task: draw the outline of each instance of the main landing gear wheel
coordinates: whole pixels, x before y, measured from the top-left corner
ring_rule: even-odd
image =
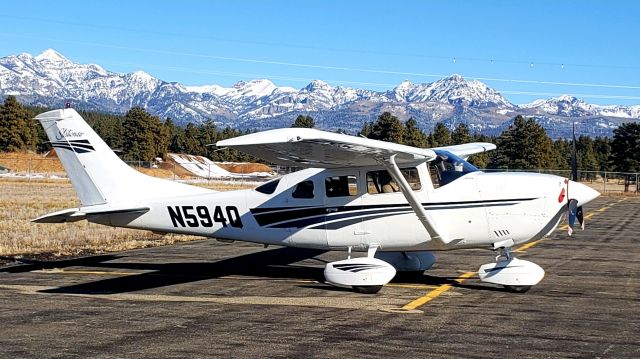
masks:
[[[381,285],[376,285],[374,286],[352,286],[352,288],[355,292],[365,294],[375,294],[379,292],[383,286]]]
[[[373,245],[368,248],[367,257],[363,257],[351,258],[351,248],[348,248],[348,258],[344,260],[327,263],[324,272],[326,283],[345,288],[350,288],[356,292],[366,294],[376,294],[386,284],[392,280],[396,273],[395,268],[389,263],[373,257],[378,247]]]

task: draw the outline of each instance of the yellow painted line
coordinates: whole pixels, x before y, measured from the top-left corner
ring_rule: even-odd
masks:
[[[444,284],[429,292],[425,295],[416,299],[409,303],[405,304],[402,308],[404,310],[413,310],[425,304],[441,295],[443,293],[451,289],[453,284]],[[461,283],[472,276],[476,275],[476,272],[465,272],[455,279],[456,283]]]
[[[385,285],[385,287],[395,287],[399,288],[418,289],[431,289],[436,288],[439,286],[433,285],[425,285],[405,284],[390,283]]]
[[[535,241],[527,243],[514,250],[514,252],[524,252],[528,249],[536,245],[545,239],[540,239]]]

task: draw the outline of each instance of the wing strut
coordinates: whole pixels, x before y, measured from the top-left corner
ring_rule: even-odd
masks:
[[[396,182],[401,188],[403,194],[409,203],[411,207],[424,227],[427,231],[432,240],[443,246],[449,243],[449,242],[437,229],[419,200],[415,197],[413,190],[401,172],[395,161],[395,153],[389,157],[390,158],[382,163]]]

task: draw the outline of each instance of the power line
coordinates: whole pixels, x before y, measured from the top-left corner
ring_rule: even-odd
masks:
[[[76,44],[81,45],[160,54],[221,60],[295,67],[358,72],[410,76],[436,78],[444,78],[450,75],[444,74],[421,73],[361,68],[315,64],[310,64],[280,61],[236,57],[194,53],[135,47],[69,40],[53,39],[6,33],[0,33],[0,36],[8,36]],[[612,84],[600,84],[569,82],[498,78],[471,76],[464,76],[468,79],[510,83],[542,84],[547,85],[586,87],[623,89],[640,89],[640,86]],[[638,96],[587,94],[581,94],[578,96],[589,98],[628,99],[633,100],[640,99]],[[499,91],[505,94],[547,95],[556,96],[563,95],[558,93],[514,91]],[[346,81],[331,81],[337,83],[393,87],[395,84],[386,84],[366,82]],[[201,73],[221,75],[246,76],[261,76],[255,74],[251,74],[211,71],[204,70],[196,73]],[[267,77],[293,81],[303,81],[303,78],[280,76],[269,76]],[[164,67],[174,70],[188,72],[185,68],[171,67]],[[313,79],[304,79],[305,82]]]
[[[48,18],[28,17],[2,14],[0,18],[16,19],[21,20],[43,22],[62,25],[67,25],[81,27],[113,30],[138,33],[145,33],[157,35],[169,36],[217,41],[221,42],[281,47],[290,48],[319,50],[336,52],[353,53],[374,55],[395,56],[449,60],[454,62],[462,61],[481,62],[488,63],[521,64],[530,66],[530,67],[543,65],[557,67],[563,69],[567,67],[604,68],[617,69],[640,69],[640,66],[632,66],[576,63],[566,62],[560,62],[538,61],[534,59],[524,60],[503,59],[494,57],[490,58],[466,57],[462,57],[454,55],[430,55],[410,53],[404,53],[400,54],[382,51],[368,50],[364,50],[353,48],[338,48],[296,44],[238,39],[225,38],[195,34],[188,34],[126,27],[109,25],[100,25],[93,23],[87,23],[64,21]]]

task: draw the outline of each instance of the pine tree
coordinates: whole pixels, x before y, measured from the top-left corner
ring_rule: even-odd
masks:
[[[404,144],[416,147],[423,148],[428,146],[428,139],[424,132],[419,129],[416,120],[412,117],[405,122],[404,129]]]
[[[594,141],[594,150],[597,162],[598,162],[598,171],[610,171],[611,167],[609,161],[611,153],[611,139],[607,137],[596,137]]]
[[[205,152],[201,145],[199,140],[200,132],[199,127],[192,123],[188,123],[185,129],[184,134],[184,152],[188,154],[197,155]]]
[[[368,138],[372,131],[373,123],[368,121],[365,121],[362,128],[358,134],[358,136],[366,137]]]
[[[79,111],[80,114],[94,130],[107,144],[111,148],[115,150],[121,150],[123,146],[124,131],[123,124],[125,117],[117,115],[95,112]]]
[[[460,122],[456,127],[451,135],[451,140],[454,145],[458,144],[462,144],[471,142],[471,138],[468,126],[464,123]]]
[[[597,171],[599,166],[594,150],[594,140],[587,136],[581,135],[578,140],[576,145],[577,153],[577,167],[579,171]],[[581,176],[584,178],[591,180],[595,178],[594,174],[590,173]]]
[[[402,144],[404,139],[404,126],[397,117],[388,112],[383,112],[373,124],[370,132],[367,137],[374,139]]]
[[[532,119],[525,119],[519,115],[514,120],[513,124],[497,138],[497,150],[490,164],[491,168],[514,169],[537,169],[550,168],[554,163],[551,150],[551,141],[543,128]]]
[[[315,122],[311,116],[299,115],[294,122],[291,127],[294,128],[314,128],[315,126]]]
[[[0,151],[16,151],[35,150],[38,137],[35,121],[32,120],[28,111],[18,102],[14,96],[8,96],[5,100],[4,104],[0,107]]]
[[[566,170],[570,169],[571,150],[572,151],[570,142],[565,139],[558,139],[552,143],[552,163],[551,168],[561,170]]]
[[[431,137],[431,146],[436,147],[447,146],[452,144],[451,134],[449,130],[442,122],[438,122],[435,126],[433,132],[430,137]]]
[[[151,115],[143,109],[137,107],[131,109],[126,115],[123,124],[124,133],[123,144],[124,160],[152,161],[157,157],[163,157],[166,151],[168,137],[158,117]]]
[[[626,172],[640,172],[640,123],[623,123],[618,128],[613,130],[614,136],[611,146],[611,156],[613,168],[617,171]]]
[[[167,151],[173,153],[185,153],[185,133],[184,128],[175,125],[175,123],[168,117],[163,124],[165,128],[168,135],[168,146]]]
[[[218,132],[215,124],[212,120],[208,119],[199,126],[199,136],[200,148],[205,151],[199,154],[207,157],[211,159],[214,157],[216,148],[214,145],[216,143],[218,136]]]

